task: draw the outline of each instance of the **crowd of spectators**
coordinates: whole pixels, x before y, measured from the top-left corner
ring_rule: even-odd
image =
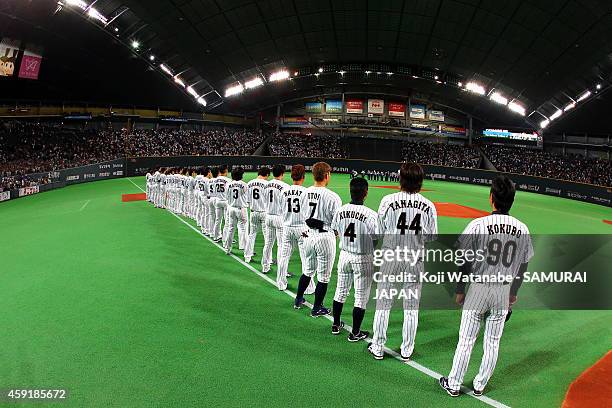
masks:
[[[414,142],[405,141],[402,146],[402,156],[404,160],[424,164],[438,165],[454,167],[475,168],[479,167],[481,155],[479,150],[475,148],[462,145],[446,143]]]
[[[271,156],[290,157],[327,158],[346,158],[347,156],[345,143],[342,139],[336,136],[328,135],[318,135],[294,133],[275,133],[269,143],[269,148]]]
[[[573,155],[564,155],[538,150],[490,145],[483,145],[483,151],[498,171],[544,177],[607,186],[612,186],[612,166],[610,160],[603,160]]]

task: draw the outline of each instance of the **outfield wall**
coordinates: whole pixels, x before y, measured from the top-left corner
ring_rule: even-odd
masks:
[[[218,165],[222,164],[239,165],[252,172],[262,165],[301,163],[309,168],[317,161],[324,160],[331,164],[334,172],[349,173],[353,170],[359,172],[363,170],[398,171],[400,162],[341,159],[293,158],[256,156],[181,156],[179,157],[148,157],[121,159],[45,173],[38,173],[30,176],[35,177],[47,176],[51,181],[49,184],[13,190],[0,193],[0,202],[74,184],[92,181],[144,175],[149,169],[161,167],[189,167]],[[610,188],[580,183],[515,174],[510,174],[519,190],[572,199],[612,207],[612,192]],[[490,185],[497,172],[487,170],[458,168],[441,166],[423,165],[427,177],[432,179],[471,184]]]
[[[359,171],[364,170],[397,171],[399,167],[400,162],[340,159],[294,158],[255,156],[182,156],[178,157],[155,157],[127,158],[126,163],[126,176],[133,176],[144,175],[150,168],[165,167],[188,167],[218,165],[223,164],[243,166],[247,170],[253,171],[262,165],[302,163],[308,168],[318,161],[324,160],[332,166],[334,172],[348,173],[354,170]],[[516,183],[518,190],[578,200],[610,207],[612,203],[612,189],[604,187],[581,183],[516,174],[510,174],[511,179]],[[497,172],[486,170],[458,168],[429,165],[423,165],[427,178],[464,183],[486,185],[490,185]]]

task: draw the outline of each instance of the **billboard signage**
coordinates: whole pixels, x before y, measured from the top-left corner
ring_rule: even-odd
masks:
[[[410,118],[419,119],[425,119],[425,105],[415,104],[411,104],[410,107]]]
[[[368,99],[368,113],[375,114],[383,114],[384,112],[384,101],[381,99]]]
[[[342,113],[342,101],[340,100],[326,100],[326,113],[328,113],[337,114]]]
[[[428,112],[428,116],[430,120],[443,122],[444,120],[444,113],[443,111],[435,110],[431,110],[429,111]]]
[[[388,108],[388,110],[389,116],[400,117],[405,117],[405,115],[406,107],[404,103],[389,103]]]
[[[346,101],[346,113],[353,114],[362,114],[363,112],[363,105],[364,105],[362,100],[352,100],[350,99]]]
[[[320,102],[306,102],[305,105],[305,109],[307,113],[317,113],[317,114],[322,112],[322,103]]]

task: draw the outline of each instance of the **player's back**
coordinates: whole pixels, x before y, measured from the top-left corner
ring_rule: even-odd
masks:
[[[226,200],[226,193],[228,184],[232,181],[227,177],[225,176],[218,176],[215,180],[214,184],[215,192],[216,196],[219,200],[224,201]]]
[[[383,248],[411,247],[421,247],[424,242],[430,241],[436,239],[437,233],[437,212],[433,203],[419,193],[410,193],[403,191],[384,196],[379,206],[378,214],[381,223],[382,231],[385,235],[383,243]]]
[[[265,191],[267,202],[267,213],[270,215],[281,215],[286,204],[283,199],[282,192],[284,189],[289,187],[289,185],[281,180],[273,179],[267,185]]]
[[[353,254],[373,254],[374,246],[374,241],[378,239],[380,234],[380,225],[377,213],[364,205],[346,204],[338,209],[334,216],[332,223],[332,229],[337,231],[340,240],[339,245],[340,249]]]
[[[257,178],[252,180],[247,183],[247,199],[249,203],[250,208],[254,211],[262,212],[267,210],[267,203],[268,203],[265,191],[269,181],[263,179],[259,179]]]
[[[306,218],[306,213],[302,210],[305,204],[304,200],[305,200],[307,190],[304,186],[294,184],[282,190],[282,202],[284,203],[284,207],[282,211],[283,219],[283,226],[299,226],[303,225]]]
[[[243,208],[247,207],[247,184],[241,180],[233,181],[228,184],[226,197],[229,206],[239,208]]]
[[[305,203],[303,210],[305,218],[312,218],[322,221],[326,229],[331,228],[333,217],[337,210],[341,207],[342,203],[338,194],[324,187],[311,186],[307,188]]]
[[[462,249],[470,249],[481,252],[483,256],[475,258],[471,270],[473,275],[497,275],[512,278],[516,276],[521,265],[529,261],[533,255],[533,248],[528,227],[521,221],[507,214],[494,213],[493,214],[473,220],[465,229],[458,241],[458,247]]]

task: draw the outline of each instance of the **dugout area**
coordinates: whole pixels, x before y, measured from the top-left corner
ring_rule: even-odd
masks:
[[[144,178],[136,177],[81,184],[0,204],[0,247],[5,249],[0,277],[0,308],[3,318],[0,376],[8,386],[66,387],[70,397],[61,406],[111,407],[212,405],[245,406],[264,400],[271,406],[424,406],[447,407],[505,406],[542,407],[561,406],[571,383],[609,352],[611,311],[564,311],[520,310],[520,302],[504,331],[497,368],[482,401],[466,394],[453,400],[440,390],[436,380],[426,373],[388,356],[381,362],[373,360],[366,351],[366,343],[347,343],[345,335],[331,336],[327,319],[312,319],[306,310],[294,311],[291,298],[198,233],[191,220],[179,218],[144,201],[122,202],[122,194],[142,194]],[[533,234],[610,234],[612,210],[602,206],[518,191],[512,214],[527,224]],[[457,339],[460,311],[422,310],[413,358],[421,367],[446,375],[450,368]],[[424,195],[436,203],[450,203],[488,212],[487,187],[427,180]],[[470,218],[439,216],[440,233],[459,233]],[[398,349],[401,335],[401,313],[391,313],[388,347]],[[348,175],[333,174],[330,186],[348,203]],[[468,386],[476,372],[482,352],[481,338],[475,347],[466,381]],[[394,190],[371,187],[366,204],[376,209],[381,198]],[[297,250],[290,265],[289,290],[295,290],[299,272]],[[258,269],[263,242],[259,236],[252,268]],[[363,329],[371,330],[372,308],[366,314]],[[325,302],[331,304],[335,283],[334,276]],[[387,186],[390,182],[371,182],[372,186]]]

